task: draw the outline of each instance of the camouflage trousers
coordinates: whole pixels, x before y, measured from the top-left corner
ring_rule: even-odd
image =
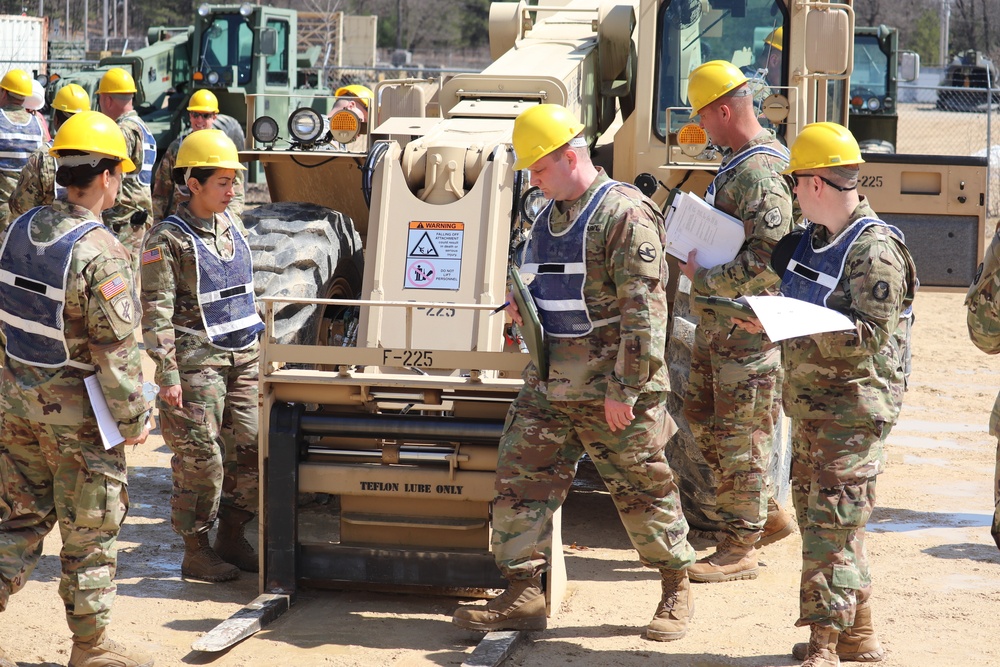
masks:
[[[95,421],[90,419],[80,425],[66,426],[43,424],[4,414],[0,426],[0,578],[0,611],[5,609],[9,598],[26,584],[41,555],[45,538],[57,521],[63,544],[60,556],[62,571],[59,588],[69,627],[75,637],[89,638],[108,625],[116,592],[114,580],[117,564],[116,540],[129,507],[127,488],[125,454],[120,446],[107,452],[102,446]]]
[[[164,439],[173,454],[171,461],[173,485],[171,500],[171,519],[174,530],[183,536],[208,531],[216,519],[220,504],[256,514],[258,505],[258,358],[242,366],[180,367],[183,407],[179,409],[158,401]]]
[[[884,444],[892,425],[880,422],[852,423],[836,419],[822,420],[794,420],[792,429],[793,451],[791,474],[792,497],[802,537],[802,569],[800,591],[800,616],[795,625],[802,626],[816,624],[834,627],[841,631],[853,625],[857,601],[858,591],[871,588],[871,578],[865,546],[865,526],[874,508],[877,476],[884,466]]]
[[[998,440],[996,463],[994,481],[994,489],[995,509],[991,531],[994,540],[998,548],[1000,548],[1000,440]]]
[[[772,454],[775,426],[779,418],[781,377],[780,347],[761,341],[761,335],[751,335],[738,329],[730,336],[700,327],[696,329],[688,388],[684,403],[684,412],[700,451],[716,476],[716,511],[732,536],[744,544],[754,544],[762,530],[767,516],[767,502],[773,491],[768,469]]]
[[[502,573],[509,580],[530,579],[547,570],[551,557],[552,516],[565,500],[576,473],[577,464],[584,453],[589,454],[613,498],[621,520],[644,566],[682,570],[694,562],[696,554],[687,541],[688,524],[681,510],[678,487],[664,454],[665,443],[677,428],[665,407],[663,393],[644,394],[634,408],[636,419],[623,431],[612,433],[605,420],[604,401],[549,402],[543,394],[525,384],[509,410],[500,444],[493,515],[492,550]]]

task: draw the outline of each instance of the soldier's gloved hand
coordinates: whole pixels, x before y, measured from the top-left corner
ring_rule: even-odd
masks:
[[[145,442],[149,434],[149,429],[148,420],[144,421],[144,425],[142,433],[138,436],[127,438],[123,441],[125,445],[131,445],[136,446]]]
[[[180,385],[172,385],[170,386],[161,386],[159,393],[159,397],[167,404],[179,409],[182,408],[182,390]]]

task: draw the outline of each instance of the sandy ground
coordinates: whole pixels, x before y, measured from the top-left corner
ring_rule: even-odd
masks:
[[[961,295],[924,293],[917,298],[913,380],[900,421],[889,439],[890,468],[879,480],[879,504],[870,526],[869,550],[876,579],[875,623],[889,652],[885,666],[999,664],[1000,555],[987,533],[992,511],[991,485],[995,445],[987,433],[988,415],[1000,381],[1000,362],[977,351],[967,340]],[[132,510],[120,539],[119,595],[114,608],[113,636],[155,654],[158,665],[459,665],[480,638],[450,624],[450,614],[460,601],[444,597],[306,590],[291,610],[263,632],[219,655],[191,652],[190,643],[257,595],[256,577],[244,576],[235,583],[214,585],[183,581],[180,576],[181,547],[168,525],[169,453],[158,434],[130,454]],[[795,628],[800,542],[796,535],[763,550],[761,576],[755,581],[695,586],[696,614],[687,638],[673,643],[654,643],[639,636],[658,600],[657,575],[639,566],[605,492],[585,479],[564,507],[564,543],[571,590],[547,631],[537,634],[510,659],[513,665],[544,666],[569,663],[589,666],[666,664],[681,667],[791,665],[790,644],[805,639],[807,631]],[[12,599],[0,625],[0,644],[22,667],[65,665],[71,647],[57,591],[60,541],[53,533],[31,582]],[[698,542],[703,555],[710,545]]]

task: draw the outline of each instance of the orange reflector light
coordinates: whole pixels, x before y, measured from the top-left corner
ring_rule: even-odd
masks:
[[[706,131],[698,125],[692,123],[684,126],[678,131],[677,140],[679,144],[707,144],[708,138]]]

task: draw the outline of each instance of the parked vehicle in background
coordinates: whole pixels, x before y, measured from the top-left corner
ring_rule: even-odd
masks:
[[[996,67],[991,59],[982,53],[974,50],[968,50],[955,56],[947,68],[939,91],[936,105],[938,109],[954,111],[982,111],[987,104],[1000,103],[1000,78]]]
[[[857,140],[863,152],[896,153],[898,122],[898,82],[913,82],[919,77],[920,67],[919,55],[911,51],[898,51],[899,34],[896,28],[881,25],[877,27],[856,27],[854,33],[854,68],[850,81],[849,118],[848,125]]]

